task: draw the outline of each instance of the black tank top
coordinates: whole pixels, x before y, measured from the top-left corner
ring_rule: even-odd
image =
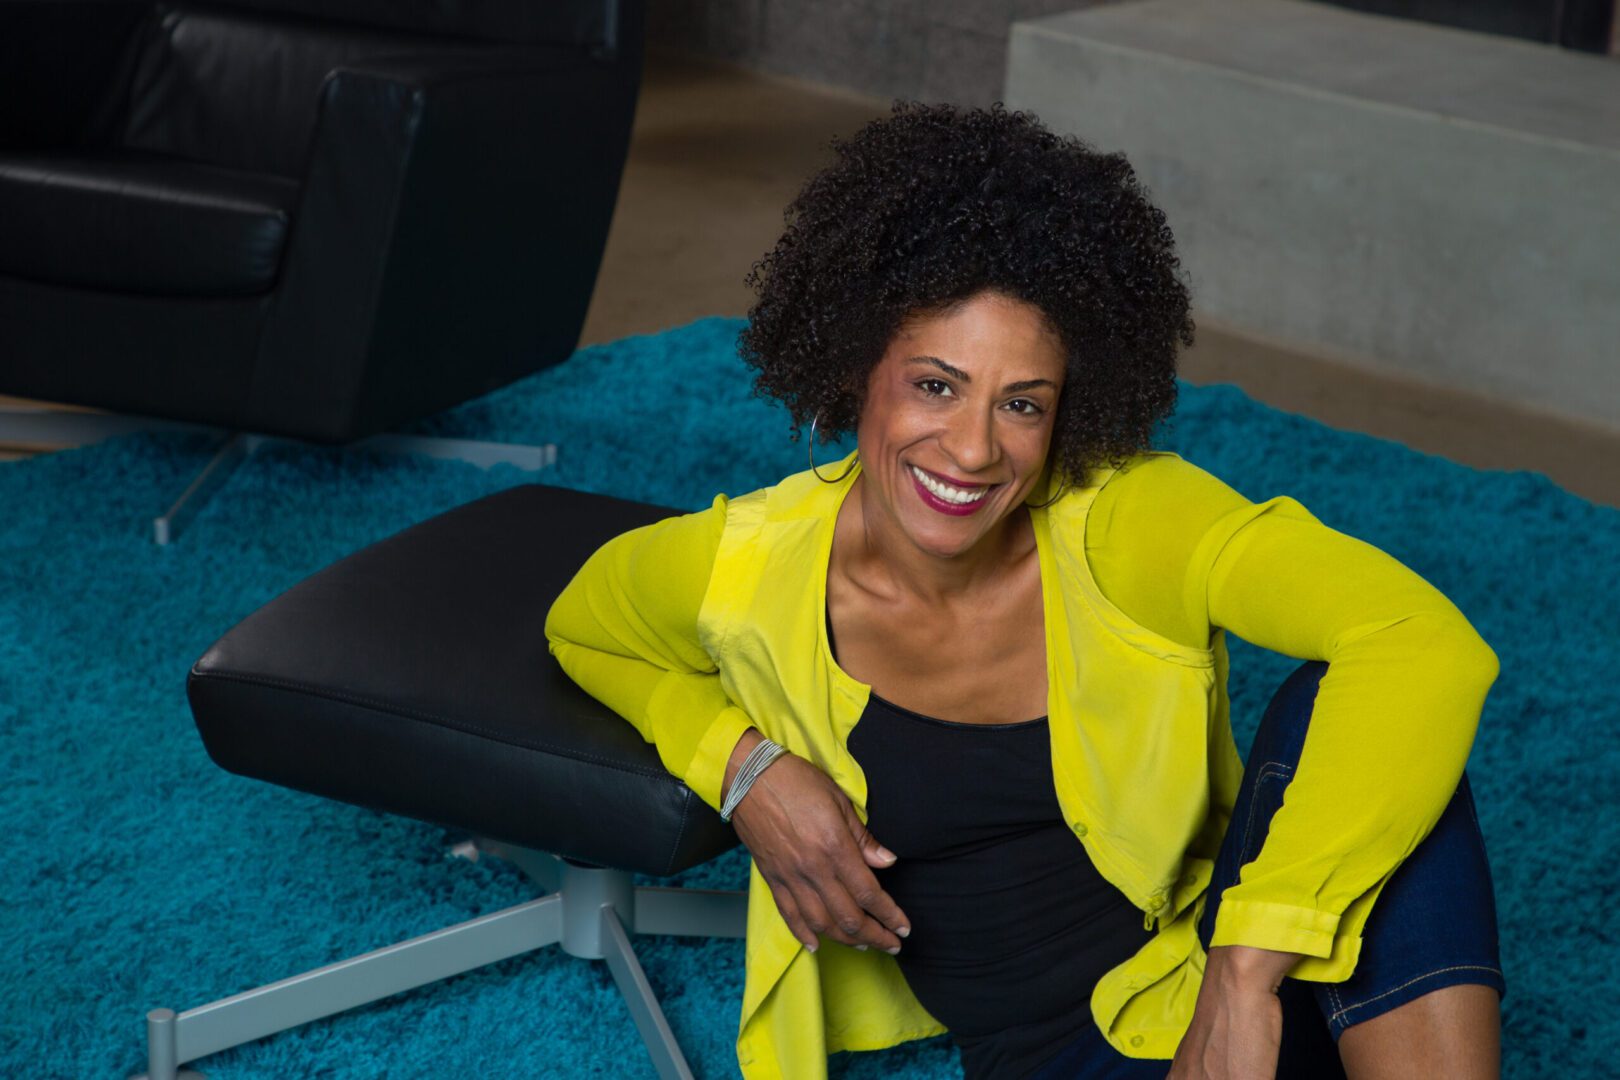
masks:
[[[1092,1022],[1089,1000],[1096,981],[1152,938],[1134,904],[1098,873],[1063,818],[1054,787],[1047,718],[1000,725],[966,724],[916,714],[872,694],[847,743],[868,781],[868,825],[875,837],[898,856],[896,864],[875,874],[911,921],[911,931],[896,959],[917,1000],[951,1032],[967,1078],[1020,1078],[1035,1071]]]

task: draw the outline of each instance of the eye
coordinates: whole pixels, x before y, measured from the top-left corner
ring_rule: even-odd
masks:
[[[1039,416],[1043,411],[1040,406],[1028,399],[1015,399],[1006,406],[1021,415],[1030,416]],[[1023,408],[1013,408],[1016,406],[1023,406]]]
[[[950,389],[949,384],[939,378],[927,378],[919,381],[915,384],[928,396],[942,396]]]

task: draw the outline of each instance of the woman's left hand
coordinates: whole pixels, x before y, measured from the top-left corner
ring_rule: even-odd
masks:
[[[1276,992],[1286,971],[1299,959],[1299,955],[1243,946],[1211,947],[1192,1020],[1177,1050],[1166,1080],[1275,1080],[1282,1030],[1282,1007]]]

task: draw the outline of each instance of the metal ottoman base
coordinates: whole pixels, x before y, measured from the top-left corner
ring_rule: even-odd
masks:
[[[208,1055],[479,967],[555,944],[573,957],[606,961],[661,1079],[693,1076],[632,947],[630,933],[743,938],[746,927],[746,892],[634,886],[631,872],[589,866],[536,851],[491,841],[476,841],[458,847],[456,854],[475,859],[483,852],[512,861],[548,894],[538,899],[181,1012],[162,1007],[147,1013],[148,1071],[130,1080],[183,1080],[204,1075],[178,1067]]]

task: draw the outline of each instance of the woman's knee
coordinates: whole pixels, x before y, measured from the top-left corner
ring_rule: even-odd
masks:
[[[1303,663],[1289,674],[1273,695],[1263,714],[1249,753],[1250,762],[1275,762],[1292,767],[1297,766],[1321,683],[1329,668],[1327,661],[1311,660]]]

